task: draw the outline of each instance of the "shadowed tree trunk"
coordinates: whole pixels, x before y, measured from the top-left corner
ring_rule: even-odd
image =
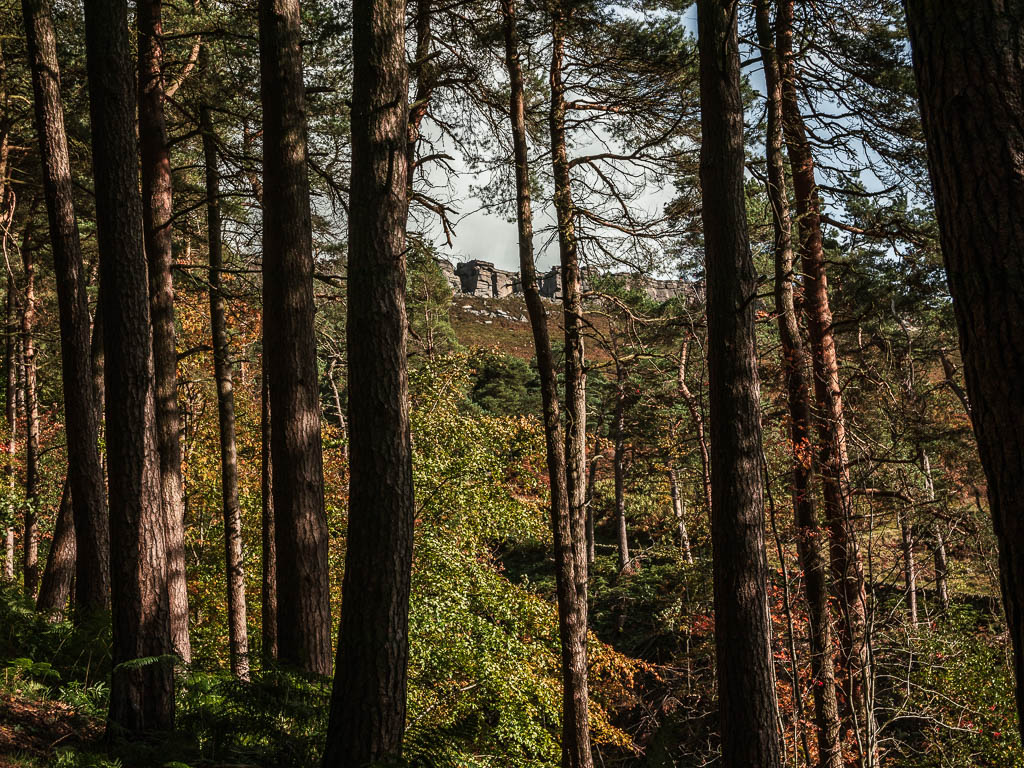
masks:
[[[582,628],[577,607],[575,550],[573,544],[567,483],[565,442],[560,419],[557,374],[551,348],[546,312],[538,288],[533,247],[533,230],[523,72],[519,49],[515,0],[499,0],[505,46],[505,58],[510,80],[510,113],[515,169],[519,259],[522,288],[532,331],[540,378],[547,464],[550,487],[550,510],[556,568],[556,584],[561,652],[563,696],[562,707],[562,766],[589,765],[589,746],[582,749],[580,744],[589,745],[589,727],[586,706],[586,667],[579,639],[586,631],[584,614]]]
[[[165,657],[173,652],[167,584],[167,551],[155,422],[152,347],[135,128],[136,84],[130,53],[126,0],[90,0],[85,9],[86,47],[95,182],[105,359],[106,429],[111,551],[118,554],[111,561],[114,672],[111,680],[109,722],[114,731],[138,732],[171,728],[174,708],[172,668],[166,661],[124,666],[138,658]]]
[[[306,157],[305,95],[303,83],[299,0],[259,0],[259,23],[261,66],[261,92],[264,120],[263,151],[264,193],[263,263],[265,370],[269,375],[271,410],[274,422],[272,437],[273,488],[278,587],[278,652],[281,663],[322,676],[331,673],[331,630],[319,396],[315,344],[311,218]]]
[[[408,650],[408,619],[414,528],[414,506],[406,360],[405,241],[408,206],[408,77],[405,53],[405,0],[356,0],[353,5],[352,177],[349,225],[347,348],[348,353],[349,517],[340,632],[324,766],[342,768],[396,761],[400,758],[405,727]]]
[[[565,38],[568,21],[566,9],[556,2],[551,11],[552,46],[549,81],[551,90],[549,120],[554,191],[563,297],[565,441],[566,490],[568,499],[566,532],[574,587],[568,595],[573,616],[570,626],[569,651],[563,672],[571,688],[572,702],[566,701],[565,724],[563,728],[563,768],[590,768],[593,764],[590,742],[587,655],[587,616],[586,471],[586,379],[584,360],[582,287],[574,219],[570,171],[566,142],[566,87],[564,81]]]
[[[829,297],[814,160],[798,102],[796,68],[793,51],[793,0],[780,0],[777,24],[777,49],[782,82],[781,86],[783,125],[792,172],[794,197],[799,231],[799,252],[804,281],[804,308],[810,342],[816,410],[815,421],[818,437],[817,455],[823,489],[824,511],[830,538],[829,555],[833,587],[839,601],[840,636],[848,682],[846,691],[864,760],[870,767],[878,764],[873,703],[873,675],[868,641],[867,600],[863,566],[855,529],[851,520],[847,443],[838,362]]]
[[[1020,158],[1024,157],[1024,75],[1020,63],[1024,54],[1024,6],[1023,0],[981,0],[971,3],[945,3],[934,0],[906,0],[906,8],[943,253],[958,329],[974,429],[988,483],[989,502],[998,544],[1003,599],[1013,648],[1019,725],[1024,733],[1024,494],[1021,483],[1024,472],[1024,358],[1021,339],[1024,334],[1024,175]]]
[[[139,90],[138,115],[138,132],[140,148],[145,251],[147,256],[155,384],[156,425],[161,479],[161,495],[167,531],[168,567],[167,574],[172,637],[175,652],[187,663],[192,659],[188,623],[188,599],[185,566],[183,481],[181,471],[180,422],[177,398],[177,358],[175,344],[174,291],[172,273],[172,179],[164,111],[163,45],[162,38],[162,0],[140,0],[137,4]]]
[[[744,189],[743,107],[740,89],[740,67],[737,34],[738,0],[699,0],[698,7],[702,133],[700,173],[707,287],[713,555],[716,657],[723,766],[727,768],[780,767],[780,737],[767,601],[759,395],[754,318],[756,279],[748,241]]]
[[[64,483],[53,537],[44,570],[36,606],[40,613],[58,619],[62,617],[70,599],[75,578],[77,554],[75,521],[73,515],[73,501],[70,490],[70,482],[66,479]],[[77,584],[75,585],[76,603],[79,601]]]
[[[36,123],[43,167],[43,177],[59,308],[64,412],[68,451],[68,474],[62,507],[69,498],[74,517],[73,524],[63,526],[76,539],[72,545],[62,544],[62,555],[67,555],[57,565],[57,579],[63,579],[62,568],[68,565],[76,572],[76,613],[86,616],[109,607],[109,536],[104,482],[97,441],[97,415],[92,388],[81,383],[90,380],[90,318],[78,229],[74,209],[70,163],[61,97],[55,33],[50,8],[46,0],[24,0],[22,5],[32,72]],[[41,593],[39,603],[51,611],[63,608],[59,587],[50,582],[47,600]]]
[[[269,396],[269,378],[265,368],[261,373],[261,531],[262,543],[261,566],[261,618],[262,656],[264,663],[276,661],[278,656],[277,631],[277,585],[274,508],[273,501],[273,480],[271,454],[272,424]]]
[[[775,281],[774,296],[781,346],[789,417],[792,460],[792,498],[799,562],[804,575],[804,589],[808,607],[808,627],[819,764],[820,768],[841,768],[843,761],[841,746],[841,727],[832,650],[832,633],[821,531],[817,517],[812,489],[811,404],[810,386],[807,380],[808,362],[795,307],[792,229],[783,154],[782,84],[770,12],[771,0],[758,0],[756,11],[757,35],[764,65],[768,103],[766,148],[769,198],[773,215]]]
[[[224,529],[230,663],[232,674],[242,680],[249,680],[248,640],[240,506],[239,501],[237,456],[231,353],[226,316],[226,303],[222,289],[223,250],[221,232],[220,197],[220,179],[216,141],[209,106],[204,103],[200,110],[205,169],[209,266],[209,295],[214,368],[217,391]],[[208,73],[207,51],[200,53],[201,68]]]
[[[25,277],[25,290],[21,322],[21,334],[23,354],[22,363],[24,387],[24,411],[26,430],[25,504],[22,561],[25,594],[34,599],[37,593],[39,577],[38,554],[38,529],[39,479],[38,464],[39,442],[39,417],[37,391],[36,351],[34,336],[35,312],[35,277],[34,246],[28,233],[22,247],[23,266]]]

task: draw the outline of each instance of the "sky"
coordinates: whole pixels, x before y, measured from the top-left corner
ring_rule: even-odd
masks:
[[[455,201],[461,217],[456,219],[455,234],[451,248],[447,245],[445,237],[434,215],[421,212],[417,224],[425,227],[441,254],[453,263],[475,259],[492,262],[501,269],[519,271],[517,225],[500,216],[485,211],[481,200],[473,194],[472,189],[482,187],[487,179],[485,172],[479,174],[470,172],[462,161],[452,165],[458,173],[452,184],[450,199]],[[535,232],[534,247],[538,270],[546,270],[558,262],[557,248],[550,242],[550,232],[542,231],[554,225],[553,213],[549,206],[540,206],[534,200]],[[649,210],[658,210],[674,196],[674,189],[651,188],[639,204]],[[683,23],[692,35],[697,35],[696,5],[692,5],[683,12]]]

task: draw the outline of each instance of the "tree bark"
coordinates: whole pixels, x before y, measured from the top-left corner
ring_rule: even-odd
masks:
[[[701,463],[702,474],[701,478],[705,504],[709,516],[711,512],[712,492],[710,457],[703,415],[699,404],[686,382],[686,371],[691,340],[688,336],[682,343],[677,374],[677,388],[686,405],[694,424]]]
[[[914,542],[906,508],[899,515],[899,523],[901,534],[901,552],[903,561],[908,614],[911,625],[916,627],[918,623],[918,612],[916,578],[916,564],[914,558]]]
[[[1024,202],[1021,159],[1024,155],[1024,74],[1020,65],[1024,35],[1024,3],[1019,0],[984,0],[968,4],[907,0],[906,8],[943,254],[958,327],[973,424],[988,485],[989,503],[998,544],[1003,598],[1013,649],[1019,722],[1024,733],[1024,494],[1019,480],[1024,474],[1024,356],[1020,343],[1024,328]]]
[[[767,97],[767,123],[766,152],[768,179],[767,192],[772,206],[775,278],[774,299],[782,351],[782,366],[785,380],[790,427],[790,448],[792,455],[792,500],[799,561],[804,575],[804,589],[808,607],[808,627],[818,752],[818,765],[822,768],[842,768],[841,730],[832,647],[832,632],[821,531],[818,521],[812,491],[813,460],[811,442],[811,395],[807,379],[808,361],[796,311],[791,221],[783,154],[782,78],[771,21],[771,0],[758,0],[756,8],[756,27],[764,67]]]
[[[226,315],[226,302],[222,291],[223,259],[220,206],[220,178],[215,134],[209,107],[205,102],[200,109],[206,185],[211,328],[215,379],[217,388],[226,574],[230,666],[233,675],[240,680],[249,680],[249,658],[241,518],[239,499],[233,375]],[[208,74],[207,51],[200,52],[201,69]]]
[[[71,553],[70,563],[76,578],[76,613],[84,617],[109,608],[109,538],[105,490],[97,439],[97,415],[92,388],[81,383],[90,380],[90,322],[85,278],[72,190],[71,170],[60,90],[60,78],[54,26],[47,0],[22,0],[33,85],[36,123],[43,167],[44,193],[47,207],[59,309],[64,410],[68,452],[67,493],[75,519],[64,531],[73,531],[74,545],[65,549]],[[53,609],[63,606],[53,604],[59,593],[46,602],[41,594],[40,605],[48,603]]]
[[[678,473],[674,467],[670,467],[668,473],[673,510],[677,524],[680,546],[688,564],[693,564],[694,560],[685,519],[685,505],[682,500],[678,480]]]
[[[299,0],[260,0],[259,21],[263,115],[264,194],[263,263],[265,370],[269,375],[271,410],[275,424],[272,433],[273,488],[278,586],[278,653],[282,664],[320,675],[331,674],[331,631],[319,395],[315,343],[311,218],[306,157],[305,94],[303,81]]]
[[[261,566],[261,619],[262,657],[265,666],[278,658],[277,624],[278,618],[274,504],[273,499],[273,479],[271,453],[272,427],[269,394],[269,378],[265,366],[261,374],[261,529],[262,543]]]
[[[86,52],[90,101],[105,355],[106,427],[111,551],[118,554],[112,559],[113,661],[109,718],[111,728],[131,733],[171,728],[174,708],[172,668],[164,659],[173,652],[167,584],[167,544],[162,504],[155,417],[153,361],[141,200],[138,181],[138,148],[135,130],[136,84],[130,55],[126,0],[90,0],[85,9]],[[138,665],[131,661],[156,658],[157,662]]]
[[[12,274],[9,269],[7,274],[5,368],[6,377],[5,398],[5,416],[8,428],[7,439],[7,452],[4,468],[9,493],[8,512],[13,521],[15,515],[14,496],[16,485],[14,462],[17,449],[17,341],[17,312],[15,294],[16,288]],[[13,524],[5,530],[5,551],[4,576],[9,582],[15,579],[16,536]]]
[[[821,215],[814,161],[799,106],[793,48],[793,0],[780,0],[777,27],[777,46],[782,82],[783,125],[792,172],[794,197],[800,237],[799,247],[804,286],[804,308],[810,342],[816,406],[815,420],[818,436],[817,457],[821,472],[825,515],[830,537],[829,553],[833,584],[840,606],[840,633],[844,668],[848,671],[847,696],[865,762],[870,767],[878,762],[873,704],[873,675],[868,637],[867,598],[861,553],[851,518],[847,445],[839,369],[829,298],[821,224]]]
[[[729,768],[780,767],[780,735],[767,600],[759,391],[754,313],[756,278],[747,237],[744,184],[743,104],[741,95],[736,0],[700,0],[698,7],[702,133],[700,173],[706,270],[709,365],[713,558],[716,654],[723,765]]]
[[[172,179],[164,111],[163,47],[162,34],[162,0],[140,0],[137,5],[139,97],[138,107],[145,252],[147,257],[155,387],[156,423],[161,482],[161,495],[167,533],[168,585],[172,638],[175,651],[187,664],[192,659],[188,623],[188,601],[184,545],[184,494],[181,470],[180,422],[177,397],[177,358],[175,341],[174,292],[172,273]]]
[[[948,566],[946,545],[941,520],[937,518],[932,527],[933,540],[932,547],[934,560],[936,588],[940,603],[941,612],[944,616],[949,610],[948,575]],[[921,452],[922,471],[924,475],[926,487],[929,497],[929,501],[935,503],[936,497],[930,462],[927,452],[922,447]]]
[[[73,584],[75,586],[76,604],[79,600],[79,589],[75,583],[77,554],[76,527],[73,512],[73,501],[70,489],[70,482],[67,478],[64,483],[53,537],[47,558],[36,606],[37,611],[44,615],[58,619],[62,617],[71,596]]]
[[[624,370],[620,364],[617,368],[616,397],[614,418],[615,422],[615,435],[613,465],[616,527],[620,573],[627,573],[631,568],[627,523],[625,513],[625,426],[624,422],[625,394]]]
[[[567,548],[566,576],[572,576],[566,593],[567,607],[573,614],[568,626],[567,649],[563,649],[563,675],[566,691],[563,714],[562,768],[591,768],[593,761],[590,743],[587,656],[587,616],[586,487],[586,380],[584,360],[582,291],[566,140],[566,89],[563,73],[567,19],[565,9],[556,2],[551,11],[552,39],[549,124],[563,299],[565,411],[566,522],[560,525],[563,540],[555,545]]]
[[[24,591],[30,598],[35,599],[38,589],[39,576],[38,555],[38,513],[39,497],[38,488],[39,418],[37,390],[36,350],[34,336],[35,312],[35,274],[34,249],[30,235],[26,235],[22,248],[23,266],[25,278],[25,292],[21,318],[22,364],[24,387],[24,412],[26,427],[25,503],[22,559]]]
[[[349,516],[340,633],[324,766],[338,768],[399,760],[405,728],[408,651],[408,619],[415,516],[408,397],[405,235],[408,209],[408,76],[405,51],[405,0],[356,0],[353,6],[352,186],[350,194],[347,341],[348,360]]]

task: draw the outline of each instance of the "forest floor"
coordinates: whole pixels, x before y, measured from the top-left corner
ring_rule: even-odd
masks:
[[[24,768],[51,764],[59,750],[75,749],[81,747],[92,751],[103,735],[104,725],[101,720],[83,715],[67,703],[48,699],[30,699],[0,693],[0,768]]]

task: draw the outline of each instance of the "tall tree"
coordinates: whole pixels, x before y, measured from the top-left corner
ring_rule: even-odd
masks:
[[[165,92],[163,70],[162,0],[141,0],[137,4],[139,98],[138,108],[145,252],[147,257],[155,382],[156,424],[161,476],[161,495],[167,531],[168,579],[172,635],[175,652],[187,663],[192,658],[188,624],[188,599],[185,568],[183,484],[181,470],[180,423],[177,394],[177,358],[175,343],[174,292],[172,272],[172,179],[164,109]]]
[[[5,551],[4,576],[9,582],[15,579],[16,535],[13,524],[14,512],[14,492],[16,483],[14,465],[14,461],[17,449],[17,377],[16,306],[14,277],[12,270],[7,270],[6,290],[6,336],[4,361],[6,378],[5,395],[5,419],[7,423],[7,438],[4,474],[7,482],[9,497],[8,512],[13,523],[6,528],[4,547]]]
[[[1024,75],[1020,63],[1024,54],[1024,3],[1020,0],[982,0],[968,4],[945,3],[934,0],[906,0],[906,9],[943,253],[958,328],[974,430],[987,480],[989,505],[998,542],[1002,592],[1013,649],[1019,724],[1024,733],[1024,501],[1020,481],[1024,474],[1024,353],[1020,343],[1024,328],[1024,172],[1020,163],[1024,153]]]
[[[277,660],[278,654],[277,627],[277,584],[274,505],[273,498],[273,477],[271,453],[272,431],[269,392],[269,375],[265,367],[261,373],[261,562],[261,652],[264,663]]]
[[[348,429],[350,441],[349,517],[341,625],[324,766],[364,766],[397,759],[401,753],[405,724],[408,650],[408,618],[414,526],[414,508],[406,358],[406,286],[405,233],[408,208],[408,77],[405,53],[405,0],[357,0],[353,6],[352,186],[350,194],[347,339],[348,363]]]
[[[515,169],[516,203],[520,273],[523,293],[531,326],[540,380],[546,455],[550,489],[550,512],[556,563],[556,584],[561,652],[563,697],[562,710],[562,765],[576,767],[590,764],[585,645],[581,645],[580,638],[586,636],[585,616],[581,628],[577,600],[576,553],[573,543],[567,483],[566,449],[559,411],[559,396],[556,370],[550,342],[546,311],[539,292],[533,247],[533,228],[524,77],[520,51],[515,0],[500,0],[505,49],[505,59],[510,81],[510,117]]]
[[[81,384],[91,380],[90,319],[78,228],[73,201],[71,171],[61,96],[55,29],[47,0],[24,0],[22,5],[33,83],[35,115],[40,151],[59,306],[63,393],[68,459],[67,490],[60,509],[69,498],[75,521],[62,529],[76,540],[71,562],[76,578],[76,609],[79,614],[89,614],[109,606],[109,539],[104,481],[97,442],[97,415],[92,388]]]
[[[830,538],[829,555],[833,587],[838,597],[843,666],[847,671],[847,698],[863,755],[868,766],[876,764],[877,750],[873,704],[873,678],[868,631],[868,609],[863,565],[850,505],[850,479],[844,410],[822,232],[821,203],[817,186],[814,158],[799,104],[796,65],[793,46],[794,0],[780,0],[777,21],[777,51],[780,70],[783,126],[791,168],[795,209],[799,233],[799,253],[803,276],[803,305],[809,335],[816,409],[814,415],[818,437],[817,454],[823,490],[824,512]]]
[[[261,0],[259,7],[259,38],[261,62],[261,94],[264,122],[263,147],[263,270],[264,316],[270,320],[264,327],[264,370],[269,376],[271,410],[274,422],[272,434],[273,489],[278,587],[278,652],[281,663],[324,676],[331,671],[330,609],[319,397],[314,330],[312,236],[306,149],[306,113],[302,66],[299,0]]]
[[[232,362],[223,285],[223,250],[220,205],[220,175],[216,137],[209,104],[204,100],[200,110],[200,123],[205,166],[207,231],[209,267],[209,297],[215,380],[217,389],[219,434],[221,461],[221,489],[225,538],[225,556],[230,664],[232,672],[238,679],[249,680],[248,640],[242,541],[242,528],[239,492]],[[204,74],[209,72],[208,51],[204,50],[199,57]]]
[[[168,559],[155,422],[153,358],[135,126],[136,82],[130,51],[126,0],[90,0],[85,9],[86,50],[96,199],[105,361],[106,429],[111,551],[118,555],[112,559],[113,660],[109,720],[112,727],[130,732],[167,729],[172,725],[174,704],[172,668],[165,660],[172,650],[167,583]],[[156,663],[137,664],[132,661],[157,657]]]
[[[563,305],[564,349],[565,458],[567,500],[567,542],[572,565],[573,588],[569,594],[574,615],[569,626],[570,631],[568,665],[573,669],[568,674],[572,683],[572,716],[566,719],[574,728],[573,734],[563,732],[563,764],[569,768],[589,768],[593,765],[588,719],[589,701],[586,640],[588,619],[587,594],[586,493],[586,386],[582,286],[566,137],[566,87],[564,73],[566,36],[571,14],[571,5],[557,2],[551,8],[552,47],[549,78],[550,94],[549,125]]]
[[[29,227],[25,235],[21,249],[25,282],[21,319],[22,368],[24,385],[24,414],[26,427],[25,456],[25,498],[22,561],[24,590],[28,596],[34,599],[37,593],[39,577],[38,554],[39,459],[39,417],[37,383],[37,352],[34,335],[36,311],[35,284],[35,262],[34,245]]]
[[[712,529],[716,654],[723,765],[729,768],[780,767],[780,740],[767,599],[759,395],[755,327],[756,277],[747,237],[744,182],[743,110],[737,30],[738,0],[700,0],[698,7],[702,133],[700,168],[706,271],[712,494]]]
[[[811,397],[807,375],[809,364],[795,305],[795,277],[790,210],[783,151],[782,82],[771,15],[772,0],[758,0],[756,8],[756,29],[764,67],[767,97],[767,121],[766,154],[768,180],[767,191],[772,211],[775,278],[774,297],[781,348],[789,417],[793,509],[799,559],[808,609],[809,638],[819,766],[823,768],[841,768],[843,761],[841,746],[841,730],[832,647],[832,633],[824,555],[812,488]]]

